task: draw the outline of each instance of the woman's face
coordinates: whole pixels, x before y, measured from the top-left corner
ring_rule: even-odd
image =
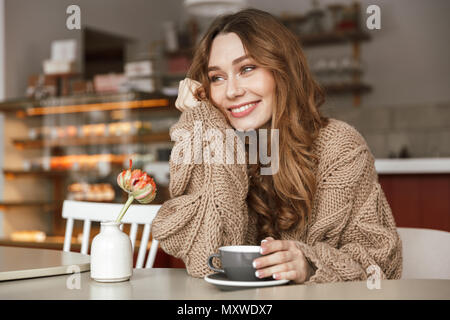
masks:
[[[260,128],[264,125],[271,119],[274,102],[275,83],[271,72],[267,69],[258,66],[255,61],[246,56],[244,47],[239,37],[234,33],[218,34],[213,41],[209,59],[208,72],[208,76],[210,83],[210,96],[213,104],[222,109],[228,117],[231,124],[237,130],[243,131]]]

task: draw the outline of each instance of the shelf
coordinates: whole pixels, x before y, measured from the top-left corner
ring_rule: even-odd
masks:
[[[162,132],[158,133],[154,133],[145,135],[134,135],[115,137],[95,137],[73,138],[67,138],[51,140],[33,140],[29,139],[19,140],[13,140],[14,146],[19,149],[28,149],[49,148],[71,146],[101,145],[108,145],[138,143],[170,142],[171,140],[169,132]]]
[[[67,170],[55,169],[53,170],[3,170],[4,175],[7,180],[13,180],[20,177],[35,176],[51,178],[62,178],[68,176],[72,174],[83,174],[96,175],[96,174],[100,175],[100,171],[98,169],[86,170],[88,169],[76,170]],[[122,168],[122,166],[117,165],[118,168]],[[112,163],[111,166],[115,166]]]
[[[3,201],[5,202],[0,202],[0,210],[3,210],[11,208],[33,207],[44,207],[44,209],[55,209],[62,205],[62,201]]]
[[[351,42],[356,42],[369,41],[371,38],[370,34],[359,30],[354,31],[328,32],[319,34],[303,35],[298,36],[301,42],[304,47],[308,47],[326,45],[330,45],[341,44]]]
[[[300,40],[301,44],[305,47],[319,46],[324,45],[332,45],[345,43],[350,42],[354,42],[371,41],[371,35],[363,30],[350,30],[348,31],[332,31],[314,34],[297,35]],[[192,49],[185,49],[170,53],[164,53],[168,56],[187,55],[192,54]],[[302,18],[285,18],[284,21],[299,22]]]
[[[186,73],[165,73],[161,75],[161,78],[166,79],[177,79],[184,80],[182,79],[186,78]]]
[[[147,99],[145,100],[117,101],[113,102],[95,103],[84,104],[64,105],[42,107],[30,108],[25,111],[27,116],[37,116],[57,114],[57,115],[64,114],[83,113],[97,111],[111,111],[116,110],[139,109],[159,107],[169,107],[169,99]]]
[[[164,51],[164,55],[167,57],[175,57],[182,56],[193,57],[195,48],[191,47],[182,47],[184,48],[180,48],[174,51]]]
[[[58,177],[67,175],[70,171],[61,171],[63,170],[56,171],[32,170],[26,171],[28,170],[10,170],[4,169],[3,172],[7,180],[12,180],[20,176],[39,176]]]
[[[356,94],[370,92],[373,88],[369,85],[361,83],[357,83],[359,84],[342,84],[323,86],[324,89],[326,93],[331,94],[337,94],[352,93]]]
[[[179,112],[174,106],[174,98],[158,93],[149,93],[134,92],[130,93],[100,94],[90,94],[48,98],[40,100],[28,99],[16,99],[0,102],[0,112],[12,112],[16,113],[18,117],[53,115],[90,112],[97,111],[132,110],[165,110]]]

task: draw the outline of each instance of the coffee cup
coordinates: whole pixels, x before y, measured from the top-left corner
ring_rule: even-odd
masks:
[[[212,270],[219,273],[225,274],[228,279],[234,281],[257,281],[266,280],[258,278],[255,274],[256,270],[253,266],[253,260],[261,256],[260,250],[260,246],[240,245],[234,246],[224,246],[219,248],[219,253],[212,254],[208,259],[208,267]],[[213,258],[219,258],[222,264],[223,269],[216,268],[212,263]]]

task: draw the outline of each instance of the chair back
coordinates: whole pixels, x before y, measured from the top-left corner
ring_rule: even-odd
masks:
[[[90,236],[91,222],[114,221],[122,208],[124,204],[110,203],[103,203],[65,200],[63,204],[62,217],[67,218],[63,251],[69,252],[70,250],[74,221],[77,220],[84,220],[82,237],[81,250],[81,254],[87,254],[89,246]],[[123,224],[131,224],[129,237],[134,251],[136,241],[136,237],[139,225],[144,225],[143,231],[136,264],[136,268],[143,268],[147,248],[150,235],[151,224],[161,206],[159,205],[130,205],[125,216],[121,219],[122,224],[120,227],[123,231]],[[158,247],[158,241],[153,238],[145,266],[145,268],[152,268],[154,263]]]
[[[400,237],[402,241],[403,249],[403,264],[402,279],[450,279],[450,233],[448,232],[429,229],[409,228],[397,228]]]

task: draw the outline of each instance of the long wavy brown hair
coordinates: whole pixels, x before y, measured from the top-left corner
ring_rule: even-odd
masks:
[[[324,101],[324,92],[312,77],[299,41],[295,35],[271,14],[257,9],[246,9],[236,13],[220,16],[215,19],[197,46],[187,77],[200,82],[205,90],[206,98],[210,98],[210,86],[207,69],[212,42],[218,34],[234,33],[238,35],[247,53],[258,65],[271,71],[275,81],[275,101],[271,121],[271,129],[279,129],[279,169],[275,175],[260,175],[260,164],[249,165],[248,170],[250,181],[247,203],[249,208],[257,217],[258,240],[268,236],[280,239],[281,232],[305,228],[312,211],[313,199],[316,190],[315,167],[318,161],[312,151],[312,145],[321,128],[327,125],[328,119],[322,116],[318,109]]]

